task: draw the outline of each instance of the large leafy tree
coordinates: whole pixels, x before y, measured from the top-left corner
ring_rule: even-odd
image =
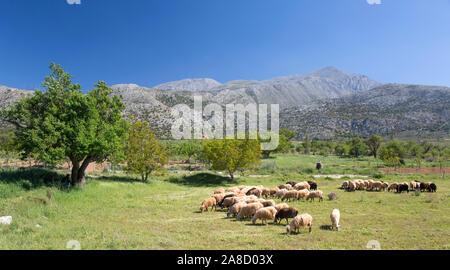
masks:
[[[19,148],[25,157],[35,156],[51,165],[55,165],[68,159],[72,162],[71,179],[73,185],[85,185],[85,170],[91,162],[101,162],[121,151],[127,132],[128,125],[121,112],[126,108],[118,96],[111,97],[112,90],[104,81],[99,81],[87,95],[83,93],[79,84],[72,83],[70,74],[66,73],[60,66],[53,63],[49,66],[53,73],[46,77],[43,86],[44,90],[36,90],[34,95],[22,98],[15,104],[2,112],[2,117],[16,126],[15,134]]]
[[[370,136],[365,142],[369,149],[370,154],[374,156],[374,158],[377,158],[377,153],[381,145],[382,141],[382,137],[378,135],[374,134]]]
[[[358,137],[354,138],[349,141],[349,154],[352,156],[356,157],[356,158],[366,153],[368,148],[367,146],[363,141],[363,140]]]
[[[159,143],[154,134],[149,128],[148,122],[135,121],[131,127],[129,136],[126,144],[125,151],[127,166],[127,170],[141,175],[142,181],[146,182],[149,176],[153,171],[164,170],[164,164],[168,163],[168,158],[166,148],[164,144]]]
[[[258,140],[246,138],[247,139],[215,139],[206,141],[203,150],[203,155],[211,164],[212,169],[217,170],[226,170],[233,181],[235,172],[253,168],[260,163],[261,153],[261,146]]]
[[[404,163],[404,159],[406,155],[405,150],[401,144],[398,140],[395,139],[390,141],[379,149],[378,155],[382,161],[383,160],[387,165],[394,167],[398,167],[400,164]]]

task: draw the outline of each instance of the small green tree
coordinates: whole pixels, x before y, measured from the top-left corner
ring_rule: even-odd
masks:
[[[382,137],[378,135],[374,134],[373,133],[365,142],[369,149],[370,154],[374,156],[374,158],[377,158],[377,153],[381,145],[382,141]]]
[[[89,91],[86,95],[81,91],[80,85],[72,83],[70,74],[64,72],[60,66],[53,63],[49,66],[52,71],[51,75],[45,78],[43,85],[44,91],[38,90],[32,95],[23,98],[9,108],[1,112],[1,116],[16,127],[15,134],[17,144],[22,153],[23,158],[34,156],[50,165],[55,165],[63,162],[69,158],[72,164],[71,179],[73,185],[85,185],[85,170],[91,162],[103,162],[116,152],[121,150],[126,136],[128,125],[121,112],[126,108],[118,96],[111,96],[113,90],[102,81],[98,82],[93,90]]]
[[[226,170],[233,181],[234,179],[234,175],[236,171],[242,171],[246,169],[250,169],[260,164],[261,152],[261,146],[258,140],[254,139],[249,139],[248,137],[245,139],[215,139],[206,141],[203,150],[204,157],[211,163],[211,168],[215,170]]]
[[[201,141],[197,141],[187,140],[188,141],[184,141],[182,144],[178,145],[177,152],[180,156],[181,155],[187,156],[188,160],[187,158],[186,163],[190,163],[192,157],[196,155],[201,151],[203,147]]]
[[[358,137],[357,137],[350,140],[349,145],[350,146],[349,150],[349,154],[352,156],[357,158],[358,157],[366,153],[368,148],[366,144],[363,141],[363,140]]]
[[[150,130],[147,122],[135,121],[131,127],[128,139],[125,148],[125,153],[127,165],[127,170],[140,175],[143,182],[147,182],[149,176],[152,172],[164,169],[164,165],[167,164],[168,160],[166,149],[164,144],[160,144],[151,130]]]
[[[381,147],[379,151],[378,155],[383,162],[392,167],[397,168],[400,164],[404,163],[405,153],[405,151],[399,141],[394,139],[389,142]]]
[[[335,150],[335,154],[339,156],[347,156],[349,154],[350,148],[348,144],[344,143],[340,143],[336,145]]]

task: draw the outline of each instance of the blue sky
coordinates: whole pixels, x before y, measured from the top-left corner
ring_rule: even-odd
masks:
[[[97,80],[105,80],[108,84],[133,83],[149,87],[168,81],[197,77],[210,77],[222,82],[239,79],[263,80],[273,77],[307,72],[327,66],[335,66],[345,71],[364,74],[382,82],[412,83],[450,86],[450,0],[382,0],[380,5],[369,5],[366,0],[81,0],[81,5],[69,5],[66,0],[0,0],[0,85],[27,89],[40,88],[44,77],[49,74],[48,66],[50,62],[60,63],[81,84],[84,90],[89,90]]]

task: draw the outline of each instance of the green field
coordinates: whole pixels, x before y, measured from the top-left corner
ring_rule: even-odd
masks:
[[[240,176],[232,184],[227,177],[210,172],[193,172],[169,170],[165,175],[151,177],[150,183],[140,183],[136,177],[123,174],[94,174],[88,178],[87,185],[83,190],[64,191],[33,179],[26,179],[27,171],[13,170],[0,172],[0,216],[13,216],[12,225],[0,225],[0,249],[65,249],[68,241],[77,240],[83,249],[345,249],[365,249],[370,240],[379,241],[381,249],[450,249],[450,177],[438,175],[381,174],[375,169],[377,162],[371,158],[355,159],[332,157],[319,157],[324,164],[323,174],[360,174],[388,182],[417,180],[435,182],[438,188],[437,193],[403,194],[364,191],[348,192],[338,189],[342,179],[321,178],[317,180],[320,189],[326,194],[334,191],[339,197],[336,201],[295,202],[289,203],[301,212],[313,215],[313,229],[310,235],[305,228],[300,234],[289,235],[285,233],[285,221],[280,225],[252,225],[250,221],[237,221],[233,218],[226,218],[226,210],[200,213],[199,207],[203,199],[208,198],[216,188],[240,185],[261,185],[273,187],[289,180],[310,180],[317,172],[313,169],[318,157],[302,155],[280,155],[264,161],[260,169]],[[329,231],[330,222],[329,215],[335,207],[341,210],[341,231]],[[51,200],[45,201],[47,189],[52,193]]]

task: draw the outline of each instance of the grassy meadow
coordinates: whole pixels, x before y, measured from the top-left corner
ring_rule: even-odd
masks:
[[[439,175],[380,173],[376,168],[378,162],[368,157],[357,159],[300,155],[278,155],[262,161],[261,169],[240,175],[233,183],[219,172],[195,171],[189,172],[175,167],[171,168],[163,175],[152,175],[149,183],[139,182],[137,177],[125,174],[91,173],[84,189],[61,190],[39,179],[57,177],[56,173],[1,168],[0,177],[0,216],[13,216],[12,225],[0,225],[0,249],[67,249],[68,240],[79,241],[81,249],[330,249],[367,249],[367,243],[372,240],[379,241],[381,249],[450,249],[450,177]],[[202,200],[210,196],[216,188],[240,185],[261,185],[273,187],[292,179],[296,181],[309,180],[319,173],[313,167],[319,158],[325,166],[319,174],[351,174],[366,175],[370,178],[391,182],[418,180],[437,183],[437,193],[415,193],[371,192],[365,191],[347,192],[338,188],[344,179],[334,179],[330,177],[317,178],[319,189],[324,192],[324,202],[309,202],[299,201],[288,203],[302,212],[313,215],[313,229],[310,235],[305,228],[300,234],[286,235],[285,221],[275,226],[270,220],[268,225],[252,225],[250,220],[237,221],[233,218],[226,218],[226,210],[200,213],[199,208]],[[341,213],[340,232],[329,230],[330,222],[329,215],[334,208],[339,208]],[[338,200],[329,201],[326,195],[332,191],[338,195]],[[51,198],[47,199],[47,190],[51,191]],[[282,200],[274,199],[278,203]]]

